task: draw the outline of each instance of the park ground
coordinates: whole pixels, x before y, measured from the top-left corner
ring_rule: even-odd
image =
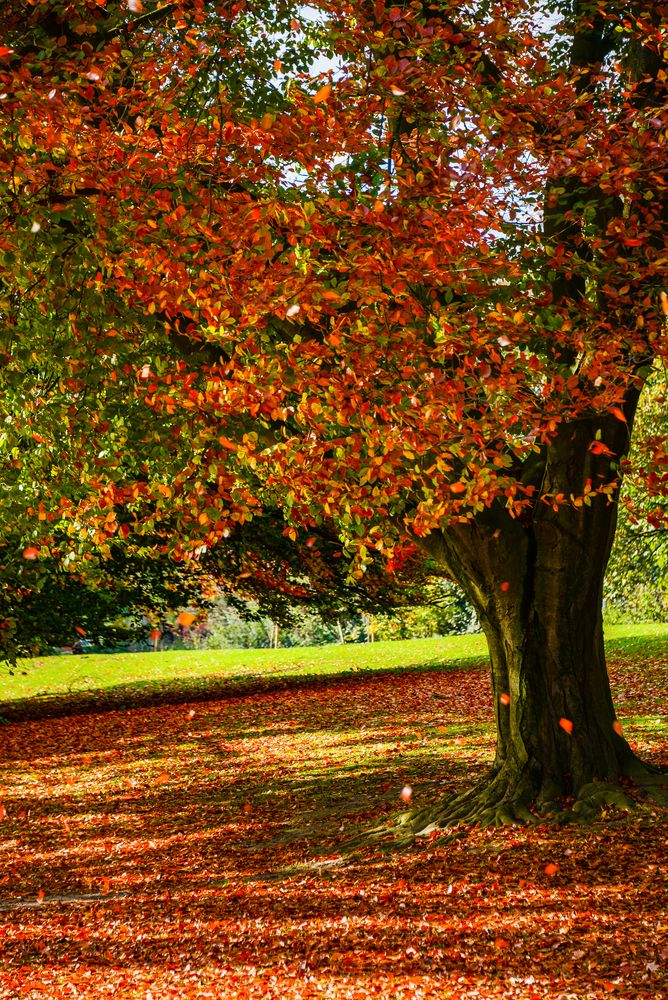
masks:
[[[154,671],[170,669],[167,660],[133,660],[136,676],[126,685],[113,676],[114,664],[88,662],[86,678],[47,698],[35,698],[50,670],[83,671],[84,660],[49,661],[6,680],[0,735],[0,998],[143,998],[384,998],[579,1000],[607,997],[655,1000],[668,997],[667,812],[657,807],[626,816],[611,812],[595,827],[474,830],[450,843],[432,839],[404,852],[368,848],[342,858],[341,847],[354,836],[402,810],[401,790],[409,787],[418,806],[465,787],[483,775],[493,753],[492,705],[485,665],[466,636],[460,649],[425,643],[328,652],[294,650],[263,654],[272,683],[261,673],[262,654],[219,654],[223,668],[211,687],[219,700],[205,700],[206,654],[182,654],[179,694],[192,679],[191,701],[141,704],[160,689]],[[655,764],[668,764],[668,628],[618,630],[609,641],[611,675],[620,721],[639,754]],[[88,692],[102,674],[111,679],[100,703],[138,705],[95,712]],[[24,719],[10,721],[12,706]],[[31,697],[36,718],[27,719]]]

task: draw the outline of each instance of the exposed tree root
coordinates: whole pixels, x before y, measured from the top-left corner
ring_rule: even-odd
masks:
[[[531,782],[521,777],[514,780],[502,772],[493,775],[489,780],[440,803],[400,814],[392,823],[366,831],[344,846],[344,853],[373,845],[391,848],[408,846],[417,839],[437,839],[442,843],[461,837],[471,828],[497,827],[509,825],[531,826],[542,823],[589,825],[613,810],[623,814],[634,813],[655,805],[668,806],[668,775],[639,769],[628,786],[600,781],[590,782],[580,788],[576,797],[565,797],[558,786],[546,782],[538,793]]]

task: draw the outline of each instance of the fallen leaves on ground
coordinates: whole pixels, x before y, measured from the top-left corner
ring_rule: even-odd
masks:
[[[602,826],[475,831],[449,845],[428,842],[402,854],[369,849],[341,864],[339,845],[401,809],[402,789],[411,788],[411,806],[421,806],[468,785],[483,775],[493,754],[492,703],[486,671],[475,669],[351,680],[322,688],[263,693],[195,706],[182,705],[15,724],[2,727],[0,796],[4,818],[0,822],[0,997],[99,998],[360,998],[519,998],[525,1000],[665,997],[668,948],[665,847],[668,826],[664,813],[618,821],[612,814]],[[641,755],[655,763],[667,760],[668,658],[646,666],[627,658],[612,667],[617,701],[626,731]]]

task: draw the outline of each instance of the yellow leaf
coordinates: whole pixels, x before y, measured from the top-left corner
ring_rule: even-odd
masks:
[[[331,82],[323,86],[318,90],[313,99],[316,104],[325,102],[329,99],[332,89]]]

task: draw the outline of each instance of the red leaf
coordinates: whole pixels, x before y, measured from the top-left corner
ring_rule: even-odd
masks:
[[[502,693],[499,697],[499,699],[500,703],[506,706],[509,705],[511,700],[509,695],[506,693]]]
[[[545,868],[545,873],[550,876],[555,874],[558,870],[558,866],[553,863],[548,863]]]
[[[573,725],[572,721],[566,718],[560,718],[559,723],[560,726],[566,733],[571,734],[573,730]]]
[[[609,412],[619,420],[626,423],[627,419],[622,410],[618,407],[615,406],[610,408]]]
[[[39,555],[39,549],[35,547],[29,547],[23,550],[23,558],[27,560],[35,560]]]

